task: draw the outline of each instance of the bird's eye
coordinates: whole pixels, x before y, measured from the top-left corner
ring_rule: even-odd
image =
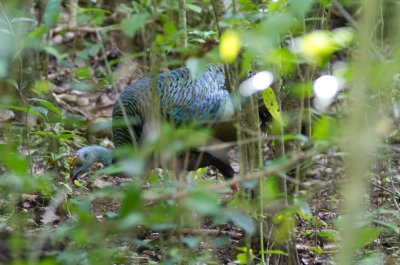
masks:
[[[90,155],[88,153],[84,153],[83,156],[85,159]]]

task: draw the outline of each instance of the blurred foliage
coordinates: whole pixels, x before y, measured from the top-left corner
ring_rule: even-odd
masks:
[[[328,247],[339,248],[343,237],[340,233],[347,223],[340,218],[349,218],[356,235],[353,239],[354,259],[347,264],[396,264],[400,252],[399,237],[398,181],[399,171],[398,155],[400,104],[400,59],[397,30],[392,25],[396,26],[399,4],[381,0],[382,13],[372,34],[375,42],[370,43],[368,73],[360,78],[355,61],[360,55],[359,21],[357,15],[366,7],[359,1],[321,1],[303,0],[249,1],[245,0],[227,1],[227,11],[220,21],[216,21],[211,1],[187,1],[188,49],[179,46],[179,36],[184,33],[178,27],[179,1],[168,0],[148,1],[66,1],[56,0],[24,2],[16,0],[0,1],[0,214],[0,264],[218,264],[218,249],[233,246],[235,252],[226,251],[224,259],[239,264],[265,264],[269,260],[289,262],[292,255],[286,243],[309,243],[307,258],[324,256],[326,262],[333,260]],[[248,71],[269,70],[275,75],[275,83],[254,100],[262,99],[273,119],[267,121],[265,141],[259,136],[261,162],[258,171],[249,173],[252,180],[242,182],[243,192],[233,195],[226,203],[223,193],[230,190],[217,179],[203,179],[204,169],[190,173],[189,184],[178,182],[165,169],[160,177],[156,171],[144,177],[146,162],[153,153],[164,159],[172,158],[181,152],[205,144],[210,132],[193,126],[176,128],[170,124],[162,124],[159,134],[150,135],[142,149],[116,150],[115,155],[125,158],[118,163],[95,174],[123,172],[134,178],[112,185],[101,185],[90,179],[78,187],[69,184],[67,157],[79,146],[86,145],[94,113],[104,107],[89,96],[102,93],[115,96],[125,84],[115,74],[122,63],[134,61],[142,65],[141,74],[186,64],[195,78],[210,63],[229,63],[235,70],[241,82]],[[339,184],[354,176],[346,175],[351,144],[360,138],[366,146],[378,146],[365,152],[373,157],[368,165],[368,181],[377,184],[364,193],[369,216],[352,219],[339,210],[341,199],[353,194],[343,194]],[[366,110],[360,122],[374,134],[372,138],[346,134],[346,128],[352,125],[350,117],[356,111],[351,93],[359,80],[368,85],[363,103]],[[334,98],[321,108],[316,107],[318,102],[313,93],[313,81],[324,73],[333,75],[341,86]],[[307,160],[300,163],[289,163],[296,154],[305,156]],[[102,136],[94,135],[95,142],[112,147]],[[263,170],[278,169],[274,174],[260,174]],[[129,70],[132,80],[142,76]],[[323,214],[323,207],[328,207],[329,213]],[[217,25],[223,30],[220,39]]]

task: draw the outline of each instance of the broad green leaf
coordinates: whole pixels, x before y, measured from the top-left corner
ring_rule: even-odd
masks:
[[[78,137],[74,134],[63,134],[61,135],[57,135],[56,138],[60,140],[61,142],[68,141],[66,140],[72,139],[76,137]]]
[[[294,0],[290,1],[289,9],[292,13],[297,15],[299,17],[303,18],[310,9],[314,1],[312,0]]]
[[[42,25],[38,27],[28,34],[29,38],[27,39],[31,40],[34,40],[39,39],[43,36],[48,32],[46,26],[44,25]]]
[[[44,80],[40,80],[34,83],[33,91],[39,95],[41,95],[49,93],[51,90],[50,86],[48,81]]]
[[[187,236],[185,237],[181,237],[181,241],[192,249],[194,249],[198,247],[201,241],[201,238],[199,237]]]
[[[45,26],[48,28],[52,27],[57,21],[61,12],[61,6],[62,0],[48,0],[46,5],[44,14],[43,19]]]
[[[45,108],[41,106],[32,106],[29,108],[33,111],[43,114],[44,118],[45,116],[47,121],[48,112],[48,109]]]
[[[26,172],[28,168],[28,162],[24,156],[20,154],[12,154],[8,153],[8,154],[4,156],[3,161],[9,170],[10,170],[21,176],[22,176],[27,173]]]
[[[76,179],[73,181],[74,185],[75,185],[80,188],[81,188],[85,187],[80,183],[78,179]]]
[[[42,114],[37,111],[33,110],[32,108],[16,106],[12,105],[9,105],[5,107],[13,110],[22,111],[28,114],[34,115],[40,117],[44,119],[45,118]]]
[[[78,79],[86,79],[90,78],[91,74],[91,69],[88,67],[83,67],[76,69],[74,73],[74,77]]]
[[[12,86],[16,89],[18,90],[19,88],[17,81],[13,79],[1,79],[0,82],[4,82]]]
[[[311,218],[312,214],[312,212],[309,203],[303,198],[299,196],[295,196],[294,199],[294,206],[298,207],[297,208],[297,212],[303,219],[308,220]]]
[[[317,237],[322,237],[327,238],[333,240],[337,239],[336,238],[336,235],[334,231],[325,230],[316,232]]]
[[[242,7],[243,8],[248,11],[253,11],[255,7],[254,6],[254,5],[251,0],[238,0],[238,2]]]
[[[120,208],[119,213],[121,217],[125,217],[132,213],[139,211],[142,205],[141,192],[141,191],[136,185],[132,184],[131,185],[127,185],[122,203]]]
[[[310,250],[313,252],[317,255],[323,255],[324,253],[323,249],[319,246],[310,246]]]
[[[318,227],[318,228],[322,227],[326,227],[328,226],[327,223],[316,216],[313,216],[311,220],[311,225],[314,227]]]
[[[34,131],[30,133],[33,134],[44,136],[50,136],[54,135],[54,132],[40,131]]]
[[[54,56],[54,58],[55,56],[58,62],[59,62],[68,56],[68,54],[66,53],[62,54],[55,48],[51,46],[46,46],[42,48],[49,54]]]
[[[120,25],[121,26],[121,30],[130,37],[133,37],[138,30],[144,26],[149,16],[149,14],[147,13],[142,13],[140,14],[135,14],[123,20]]]
[[[285,164],[289,162],[289,158],[285,156],[284,157],[280,157],[276,159],[272,160],[266,160],[264,163],[266,168],[272,167],[279,166],[283,164]]]
[[[247,234],[252,235],[255,233],[256,229],[255,225],[252,219],[246,215],[243,214],[238,212],[227,212],[227,216],[238,226],[244,230]]]
[[[382,228],[376,227],[364,227],[359,230],[356,238],[355,239],[355,243],[356,247],[360,249],[368,245],[372,242],[378,237],[382,230]]]
[[[0,59],[0,79],[6,77],[7,77],[8,73],[8,64],[9,64],[7,60],[4,60]]]
[[[300,98],[307,98],[312,97],[313,93],[313,85],[310,83],[296,83],[290,88],[290,92],[291,94]]]
[[[192,193],[184,200],[184,204],[187,209],[192,210],[200,214],[207,215],[214,215],[219,213],[220,211],[220,206],[218,202],[217,197],[212,194],[213,193],[209,193],[198,191],[196,191]]]
[[[366,257],[365,257],[360,261],[355,264],[358,265],[383,265],[381,264],[394,265],[399,263],[395,261],[396,258],[393,259],[393,264],[388,257],[390,257],[391,256],[386,256],[387,259],[385,261],[385,255],[382,255],[384,254],[378,252],[377,254],[372,254]],[[391,257],[396,257],[392,255]]]
[[[122,229],[127,229],[138,225],[143,223],[144,219],[144,217],[142,213],[134,212],[135,213],[131,213],[124,217],[119,223],[119,227]]]
[[[323,141],[329,141],[333,139],[333,137],[337,135],[339,128],[337,123],[335,119],[326,116],[322,116],[318,121],[314,123],[313,130],[313,134],[312,136],[314,140]]]
[[[269,176],[269,177],[263,180],[261,184],[262,189],[263,193],[263,198],[260,199],[264,200],[267,203],[280,197],[281,195],[280,189],[279,186],[279,179],[276,177],[278,176]]]
[[[248,249],[245,247],[238,247],[237,249],[241,251],[241,253],[237,254],[236,259],[238,264],[248,264],[249,261],[251,265],[252,263],[253,265],[253,261],[255,257],[255,256],[253,253],[252,249]],[[249,258],[250,260],[247,259]]]
[[[60,109],[58,108],[50,102],[43,99],[36,98],[32,98],[31,101],[38,102],[44,106],[49,110],[53,112],[57,115],[58,118],[61,118],[62,116]]]
[[[276,121],[280,123],[280,125],[284,126],[284,124],[282,116],[280,111],[279,110],[279,105],[278,103],[274,92],[273,89],[269,88],[267,88],[262,92],[262,96],[264,103],[267,108],[269,112]]]

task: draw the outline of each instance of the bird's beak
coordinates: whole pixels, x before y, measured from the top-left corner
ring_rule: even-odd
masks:
[[[70,182],[71,182],[73,183],[75,179],[76,181],[79,172],[76,167],[74,170],[73,168],[70,172],[70,176],[69,178]]]
[[[81,159],[76,155],[75,155],[68,157],[68,160],[67,160],[70,167],[70,176],[69,178],[72,183],[73,183],[76,178],[77,178],[78,174],[80,171],[80,167],[82,163]]]

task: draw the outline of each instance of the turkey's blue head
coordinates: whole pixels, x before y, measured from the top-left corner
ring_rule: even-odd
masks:
[[[68,159],[68,161],[71,167],[70,178],[73,182],[78,177],[79,173],[86,172],[95,162],[99,162],[106,166],[110,166],[112,163],[112,155],[110,150],[104,147],[98,146],[88,146],[82,148],[75,152],[75,154]]]

